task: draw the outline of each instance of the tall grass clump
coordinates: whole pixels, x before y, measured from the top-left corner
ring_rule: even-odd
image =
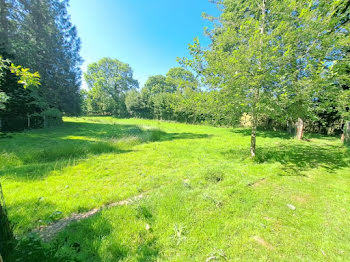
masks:
[[[120,151],[116,144],[105,142],[92,142],[87,144],[82,145],[70,144],[62,145],[55,147],[53,146],[49,148],[39,149],[35,151],[29,151],[25,152],[22,156],[23,162],[26,164],[35,163],[39,163],[52,162],[62,160],[78,158],[84,158],[90,155],[94,155],[98,154],[115,152]]]

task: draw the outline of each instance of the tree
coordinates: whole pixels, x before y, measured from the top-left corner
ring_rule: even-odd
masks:
[[[176,91],[176,86],[169,82],[167,78],[168,77],[166,77],[162,75],[157,75],[153,76],[150,76],[147,80],[144,86],[144,90],[146,91],[147,89],[148,94],[153,95],[164,92],[172,93]]]
[[[333,1],[331,4],[333,8],[331,18],[329,25],[328,36],[335,41],[332,51],[333,51],[329,57],[332,63],[328,71],[328,79],[333,92],[329,92],[331,96],[330,100],[334,102],[336,111],[340,117],[342,124],[342,133],[341,140],[345,143],[350,143],[350,40],[349,36],[350,32],[350,1]]]
[[[146,105],[145,104],[142,96],[141,93],[134,89],[131,89],[127,94],[125,100],[126,107],[130,115],[130,116],[137,117],[147,117],[147,112],[145,112]]]
[[[168,85],[173,86],[174,89],[180,91],[180,92],[184,92],[185,88],[193,89],[194,90],[198,87],[198,83],[195,77],[192,72],[181,67],[176,67],[169,69],[169,70],[166,75],[166,79],[168,83]]]
[[[119,116],[125,115],[125,99],[126,93],[130,90],[138,88],[138,81],[133,78],[133,72],[131,68],[128,64],[122,62],[116,59],[107,58],[103,58],[97,62],[93,63],[89,65],[87,71],[84,75],[85,81],[86,81],[90,91],[96,93],[105,100],[112,99],[114,103],[115,109],[111,112]]]
[[[1,55],[0,58],[0,89],[3,84],[2,82],[5,80],[6,72],[10,72],[18,77],[18,79],[17,83],[22,85],[25,89],[28,87],[38,87],[40,84],[40,74],[37,72],[31,73],[28,68],[24,68],[21,66],[17,66],[12,63],[9,59],[3,59]],[[0,109],[5,109],[5,104],[4,104],[9,98],[4,91],[0,92]]]
[[[80,48],[80,40],[77,34],[76,28],[71,24],[69,16],[67,12],[68,0],[47,0],[49,1],[35,0],[28,1],[22,0],[0,0],[0,32],[1,40],[4,39],[3,44],[4,52],[0,52],[9,54],[11,59],[14,63],[22,65],[40,73],[42,87],[39,92],[41,96],[45,98],[50,107],[55,107],[68,114],[75,114],[79,113],[80,107],[80,93],[79,93],[81,73],[80,67],[82,60],[79,54]]]
[[[278,1],[272,0],[246,1],[224,0],[219,2],[223,11],[213,29],[206,31],[213,42],[208,49],[203,49],[197,39],[188,47],[193,59],[182,59],[181,63],[192,68],[195,72],[199,74],[204,85],[225,94],[231,98],[231,104],[241,105],[243,109],[236,112],[246,112],[250,115],[252,124],[251,141],[251,156],[255,157],[256,131],[259,118],[266,117],[280,121],[293,122],[299,120],[298,137],[302,138],[304,123],[305,119],[314,121],[319,119],[319,111],[328,110],[326,101],[333,97],[325,77],[330,65],[339,59],[339,40],[348,34],[346,15],[338,16],[338,23],[332,18],[333,14],[339,14],[339,10],[345,13],[349,5],[338,1],[292,1],[288,0]]]
[[[156,75],[154,76],[150,76],[147,80],[144,86],[141,90],[141,100],[144,104],[144,116],[152,118],[163,118],[166,116],[162,113],[162,109],[166,108],[165,103],[166,102],[165,98],[164,93],[174,93],[176,90],[176,86],[172,83],[168,81],[167,77],[160,75]]]
[[[221,25],[217,26],[209,33],[212,43],[209,50],[204,50],[203,51],[197,39],[189,48],[191,54],[193,59],[183,59],[182,63],[191,66],[196,72],[202,76],[204,84],[212,88],[220,90],[230,96],[232,102],[241,105],[250,115],[252,120],[251,137],[251,144],[250,149],[252,158],[256,156],[256,134],[259,116],[265,114],[272,114],[275,108],[276,99],[274,90],[278,88],[277,83],[280,77],[276,68],[283,52],[279,52],[280,46],[279,32],[285,29],[277,14],[281,10],[280,1],[238,1],[226,0],[222,2],[224,10],[219,19]]]

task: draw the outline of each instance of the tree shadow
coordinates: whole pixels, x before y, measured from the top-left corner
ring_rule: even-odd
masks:
[[[257,133],[257,137],[268,138],[273,138],[290,139],[294,139],[295,135],[287,133],[288,132],[280,131],[264,130],[258,129]],[[324,139],[328,140],[330,139],[334,139],[334,136],[328,136],[320,134],[314,133],[305,133],[304,136],[305,140],[313,138],[318,139]],[[244,136],[251,136],[251,131],[250,129],[242,128],[237,128],[230,131],[231,132],[236,134],[240,134]]]
[[[152,238],[152,239],[143,243],[138,247],[136,255],[137,257],[137,261],[142,262],[146,262],[157,261],[157,257],[159,256],[159,250],[157,246],[157,243],[156,238]]]
[[[163,132],[163,133],[159,140],[160,142],[167,141],[177,140],[184,139],[182,140],[195,139],[201,139],[208,138],[212,137],[212,135],[204,134],[184,133],[167,133]]]
[[[105,238],[112,234],[113,229],[111,223],[99,213],[88,219],[73,223],[61,232],[58,235],[51,243],[51,247],[55,252],[55,256],[62,256],[64,253],[69,254],[70,259],[75,259],[78,261],[94,261],[98,262],[103,261],[119,261],[123,260],[127,257],[134,257],[138,261],[156,261],[159,254],[156,238],[153,237],[147,240],[142,241],[135,249],[128,245],[120,243],[114,239],[110,243],[107,239],[104,244],[102,242]],[[102,247],[103,252],[100,251]],[[63,254],[62,250],[65,250]]]
[[[7,261],[24,261],[28,262],[47,261],[57,262],[60,261],[94,261],[98,262],[105,261],[121,261],[128,257],[133,257],[137,261],[156,261],[160,253],[156,239],[151,232],[147,232],[143,229],[137,233],[141,236],[136,247],[132,244],[126,244],[112,237],[115,232],[114,225],[111,224],[109,219],[104,216],[102,211],[90,217],[79,221],[73,222],[56,235],[50,242],[42,242],[37,233],[27,233],[19,235],[13,244],[13,248]],[[45,208],[44,204],[39,210],[39,206],[35,201],[27,201],[12,207],[10,211],[16,209],[20,206],[28,215],[32,215],[32,213]],[[149,210],[142,208],[138,212],[139,216],[135,214],[137,219],[149,221],[153,219]],[[18,219],[26,219],[20,211],[19,214],[14,214],[10,217],[12,221],[18,221]],[[49,209],[54,210],[56,206],[52,205]],[[37,225],[31,225],[32,228],[37,228]],[[48,211],[43,210],[44,213]],[[63,218],[59,217],[57,220]]]
[[[284,167],[284,171],[281,175],[304,175],[300,172],[311,169],[318,168],[324,168],[328,170],[328,172],[333,172],[339,169],[349,167],[350,165],[350,153],[349,149],[334,145],[324,145],[320,146],[307,143],[309,144],[288,144],[276,146],[267,146],[257,147],[256,152],[256,156],[253,161],[257,163],[281,163]],[[241,149],[232,149],[223,153],[225,157],[246,159],[250,158],[249,150]]]
[[[198,139],[211,137],[206,134],[182,133],[167,133],[158,129],[143,127],[132,125],[80,122],[65,122],[62,126],[40,130],[36,130],[20,133],[14,133],[12,138],[4,139],[0,141],[0,147],[5,149],[1,152],[0,150],[0,176],[9,175],[22,179],[39,179],[48,175],[51,171],[68,166],[73,166],[80,161],[92,156],[97,156],[106,153],[120,154],[131,152],[132,147],[138,144],[152,142],[161,142],[182,139]]]
[[[94,261],[98,262],[107,260],[100,256],[100,251],[102,240],[112,232],[112,226],[108,220],[106,219],[99,213],[88,219],[73,223],[66,228],[61,232],[58,235],[51,243],[51,247],[55,253],[55,255],[59,257],[68,255],[70,259],[74,261]],[[122,244],[116,243],[114,241],[113,245],[104,246],[104,253],[108,253],[109,256],[113,257],[113,261],[120,261],[127,257],[130,251],[128,247]]]
[[[31,233],[18,239],[14,249],[10,257],[14,261],[26,261],[30,262],[43,261],[61,262],[62,261],[97,261],[95,262],[105,261],[98,252],[101,245],[101,239],[112,231],[110,223],[99,214],[96,214],[93,220],[89,219],[81,222],[76,222],[69,226],[56,237],[55,240],[50,243],[43,243],[37,234]],[[106,251],[113,255],[113,261],[120,261],[128,255],[128,248],[125,246],[115,244]]]
[[[63,218],[64,214],[57,209],[57,205],[53,202],[49,201],[42,197],[38,198],[31,198],[14,203],[8,204],[7,208],[12,227],[13,227],[18,234],[28,233],[31,229],[36,228],[42,225],[47,225],[56,221]],[[25,225],[21,227],[19,225]]]
[[[286,132],[278,131],[259,130],[257,132],[257,137],[270,138],[275,138],[290,139],[294,137],[294,136]],[[229,131],[236,134],[239,134],[245,136],[251,136],[251,130],[249,129],[248,129],[239,128]]]

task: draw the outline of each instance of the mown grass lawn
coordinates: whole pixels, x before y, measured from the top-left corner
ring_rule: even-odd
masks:
[[[331,137],[310,136],[308,141],[296,141],[284,133],[270,132],[258,132],[257,159],[249,159],[249,131],[244,129],[220,128],[145,120],[89,117],[77,118],[65,118],[65,123],[59,127],[12,134],[12,138],[0,139],[0,177],[10,217],[17,235],[22,237],[32,230],[70,215],[134,196],[144,192],[145,198],[130,205],[107,209],[92,217],[73,224],[57,235],[53,241],[43,245],[46,261],[252,261],[350,261],[350,151],[335,138]],[[35,251],[22,255],[29,262]]]

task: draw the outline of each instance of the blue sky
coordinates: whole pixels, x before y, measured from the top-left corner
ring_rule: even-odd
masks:
[[[84,72],[88,63],[97,61],[103,57],[116,58],[129,64],[133,68],[135,78],[139,80],[141,85],[147,80],[148,76],[158,74],[165,74],[169,68],[177,66],[176,58],[188,56],[187,45],[192,42],[194,37],[199,37],[200,41],[206,45],[210,42],[204,35],[204,27],[212,24],[201,17],[202,12],[217,16],[219,13],[215,5],[205,0],[71,0],[69,10],[72,22],[77,27],[82,43],[81,54],[84,60],[82,68]]]

